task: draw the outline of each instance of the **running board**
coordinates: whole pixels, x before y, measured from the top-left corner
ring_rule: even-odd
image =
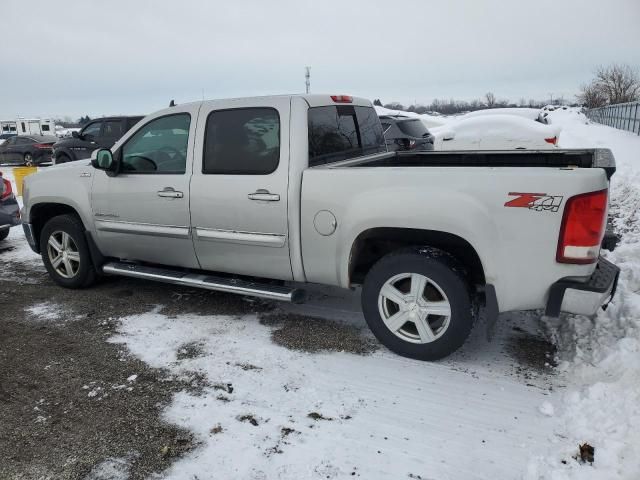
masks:
[[[139,265],[120,262],[111,262],[106,264],[101,268],[105,274],[121,275],[134,278],[150,280],[210,290],[218,291],[294,303],[303,303],[305,295],[304,290],[231,278],[225,278],[207,274],[188,273],[177,270]]]

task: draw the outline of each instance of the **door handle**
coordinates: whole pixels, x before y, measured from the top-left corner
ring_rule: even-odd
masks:
[[[268,190],[264,189],[257,189],[256,192],[248,194],[248,198],[251,200],[264,201],[280,201],[280,194],[271,194]]]
[[[158,197],[173,198],[182,198],[184,197],[183,192],[177,191],[175,190],[171,187],[166,187],[162,190],[157,192]]]

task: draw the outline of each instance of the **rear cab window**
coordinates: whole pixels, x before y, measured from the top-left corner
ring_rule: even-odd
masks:
[[[313,107],[308,110],[309,148],[309,166],[315,166],[339,161],[360,156],[386,151],[385,142],[382,127],[375,110],[371,107],[344,105]]]
[[[429,134],[428,130],[421,120],[417,119],[413,120],[399,121],[397,125],[401,132],[408,136],[417,137],[423,137]]]

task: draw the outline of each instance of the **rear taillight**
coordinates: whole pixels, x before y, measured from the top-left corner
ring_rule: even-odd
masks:
[[[344,95],[332,95],[331,98],[335,103],[352,103],[353,99],[352,96]]]
[[[12,196],[12,187],[10,181],[6,179],[3,179],[0,175],[0,179],[1,179],[4,186],[4,188],[1,193],[0,196],[0,200],[5,200],[11,196]]]
[[[33,147],[39,149],[50,149],[52,148],[52,144],[33,144]]]
[[[549,138],[545,138],[545,142],[548,143],[555,145],[557,145],[557,136],[556,136]]]
[[[575,196],[568,199],[564,210],[557,250],[556,260],[561,263],[585,264],[593,263],[597,260],[605,230],[608,195],[606,189]]]

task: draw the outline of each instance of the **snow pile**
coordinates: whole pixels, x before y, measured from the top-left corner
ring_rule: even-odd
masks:
[[[460,119],[465,119],[488,115],[509,115],[522,117],[531,120],[536,120],[540,113],[540,109],[532,108],[495,108],[491,109],[486,109],[474,111],[463,115]]]
[[[591,123],[583,112],[581,107],[563,107],[550,112],[541,112],[541,116],[547,124],[564,125],[574,125],[578,123],[585,124]]]
[[[536,149],[547,149],[554,148],[552,144],[547,143],[545,139],[559,136],[561,127],[544,125],[522,116],[503,114],[484,114],[469,117],[463,116],[452,120],[443,126],[430,129],[431,133],[435,136],[435,150],[477,149],[483,150],[494,149],[515,149],[519,148]]]
[[[442,126],[448,122],[448,117],[438,115],[426,114],[418,114],[414,112],[410,112],[398,110],[393,110],[378,106],[374,107],[379,117],[380,115],[393,116],[409,118],[419,118],[424,123],[427,128]]]
[[[611,211],[617,231],[622,233],[622,241],[615,251],[605,255],[622,269],[617,294],[607,311],[599,313],[594,321],[574,315],[549,326],[559,347],[560,367],[568,383],[559,408],[559,423],[556,432],[558,438],[549,455],[532,463],[528,473],[529,479],[640,479],[640,184],[640,166],[637,156],[640,151],[640,136],[587,122],[585,117],[574,109],[549,113],[554,124],[563,124],[562,147],[610,147],[616,157],[618,169],[612,180]],[[594,461],[592,465],[579,460],[578,446],[585,442],[594,447]]]

